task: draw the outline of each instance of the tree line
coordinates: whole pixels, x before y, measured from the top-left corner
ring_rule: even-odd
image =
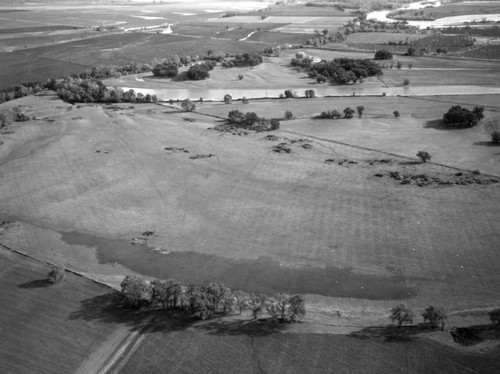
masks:
[[[277,294],[271,297],[261,294],[251,294],[238,290],[232,290],[220,282],[211,282],[206,285],[198,285],[194,284],[184,285],[178,281],[172,279],[168,280],[162,280],[156,279],[150,280],[142,276],[126,276],[121,283],[121,293],[124,297],[127,304],[135,309],[146,308],[150,310],[162,309],[166,311],[173,310],[182,311],[197,319],[204,320],[217,316],[225,316],[235,314],[241,314],[246,311],[250,312],[253,320],[265,315],[278,322],[296,322],[306,315],[306,309],[304,297],[300,295]]]

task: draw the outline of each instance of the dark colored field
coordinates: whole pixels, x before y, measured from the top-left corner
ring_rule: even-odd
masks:
[[[110,320],[106,324],[96,320],[70,319],[73,312],[79,309],[82,300],[109,293],[109,288],[97,284],[85,278],[66,273],[66,279],[56,285],[49,285],[45,280],[50,267],[46,265],[4,250],[0,248],[0,270],[2,309],[0,316],[0,328],[2,336],[0,340],[0,373],[73,373],[79,366],[118,326]]]
[[[314,34],[307,34],[287,33],[277,32],[263,31],[259,31],[251,36],[248,40],[255,41],[275,43],[283,43],[298,44],[303,43],[310,38],[314,37]]]
[[[480,46],[462,53],[460,55],[464,57],[476,58],[487,59],[500,60],[500,45],[487,45],[485,46]]]
[[[51,25],[49,26],[42,26],[22,27],[10,28],[6,29],[0,28],[0,35],[3,34],[28,33],[29,32],[42,32],[62,30],[71,30],[81,28],[81,27],[68,26],[62,25]]]
[[[500,351],[496,349],[488,354],[466,354],[427,338],[396,339],[392,341],[378,335],[383,328],[376,328],[366,333],[351,336],[323,334],[276,333],[270,325],[264,322],[244,325],[239,322],[225,324],[215,321],[194,328],[189,331],[174,331],[176,327],[149,334],[126,364],[120,373],[157,373],[161,372],[190,373],[200,372],[207,373],[393,373],[497,373],[500,368]]]
[[[302,5],[298,5],[292,4],[293,5],[281,6],[276,6],[271,9],[252,13],[261,16],[306,16],[329,17],[333,17],[338,16],[343,17],[351,15],[347,12],[340,11],[333,7],[314,7]]]
[[[152,63],[156,60],[172,58],[176,55],[183,56],[205,55],[207,51],[232,53],[259,52],[269,45],[265,43],[253,43],[207,38],[193,38],[176,35],[162,35],[147,33],[119,33],[87,38],[71,42],[17,51],[10,53],[0,53],[0,64],[3,68],[0,72],[0,88],[5,88],[31,81],[45,81],[52,77],[58,77],[82,72],[89,67],[102,65],[106,66],[136,63]]]
[[[442,29],[440,33],[444,34],[463,35],[468,34],[472,36],[495,37],[500,37],[500,27],[484,28],[477,27],[469,28],[465,28],[458,28]]]
[[[0,64],[2,68],[0,71],[0,89],[12,87],[26,82],[39,81],[43,82],[52,77],[66,76],[70,74],[81,73],[91,65],[79,64],[55,60],[34,55],[31,51],[18,51],[10,53],[0,53]]]

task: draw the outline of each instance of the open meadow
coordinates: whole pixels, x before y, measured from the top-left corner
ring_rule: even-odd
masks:
[[[45,264],[9,251],[2,246],[0,250],[0,275],[3,286],[1,292],[3,302],[0,317],[2,336],[0,343],[0,371],[4,373],[82,373],[98,372],[105,363],[106,354],[102,357],[92,354],[97,350],[111,354],[116,346],[131,333],[129,325],[119,322],[118,316],[114,319],[93,318],[86,319],[75,313],[80,309],[83,301],[109,294],[111,290],[107,287],[95,283],[83,277],[66,272],[66,278],[58,284],[52,285],[45,280],[51,267]]]
[[[0,6],[0,89],[89,71],[86,76],[63,78],[48,86],[3,91],[0,106],[0,271],[5,312],[0,314],[0,372],[10,373],[334,373],[500,373],[500,330],[490,322],[489,311],[500,306],[500,251],[500,144],[494,142],[494,131],[500,131],[500,72],[495,32],[477,32],[482,44],[468,45],[468,34],[427,31],[387,32],[360,19],[343,26],[362,12],[387,14],[407,3],[402,1],[312,2],[194,1],[104,0],[91,4],[82,0],[22,2],[9,0]],[[194,285],[203,285],[214,281],[251,295],[304,295],[307,313],[298,323],[287,324],[250,316],[250,310],[221,317],[216,304],[212,320],[196,321],[193,311],[209,291],[193,300]],[[158,288],[142,298],[157,302],[137,309],[126,308],[120,286],[126,275],[141,275],[147,287],[152,278],[179,280],[180,302],[158,311]],[[471,8],[493,13],[499,4],[441,4],[412,2],[403,14],[423,17],[467,14]],[[347,72],[331,64],[322,73],[333,79],[324,83],[291,59],[309,57],[313,63],[340,58],[367,60],[348,64]],[[474,127],[446,127],[442,115],[453,106],[484,109]],[[220,59],[206,80],[188,74],[195,61],[214,60],[225,55],[224,66],[258,62],[257,66],[223,67]],[[430,305],[442,307],[449,316],[442,331],[429,327],[421,313]],[[416,313],[410,325],[399,328],[389,322],[390,309],[403,303]],[[464,326],[477,334],[477,345],[460,345],[451,333]],[[65,279],[56,285],[45,281],[52,264],[65,266]],[[387,48],[396,53],[391,60],[374,60],[374,50]],[[254,118],[273,130],[259,131],[244,125],[245,120]],[[88,69],[99,66],[124,66],[128,63],[142,67],[132,70]],[[261,61],[254,56],[225,56],[266,50]],[[429,160],[417,158],[418,151],[429,152]],[[449,41],[449,53],[435,51]],[[153,68],[168,59],[178,62]],[[351,107],[353,118],[343,114]]]

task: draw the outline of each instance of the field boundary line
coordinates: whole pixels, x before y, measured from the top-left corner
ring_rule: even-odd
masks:
[[[400,97],[417,100],[427,101],[445,103],[453,104],[472,105],[469,103],[460,102],[452,101],[448,101],[436,99],[427,98],[419,96],[400,96]],[[481,107],[488,108],[500,109],[500,106],[486,105],[485,105]],[[447,96],[462,97],[465,95],[441,95],[443,96]],[[500,97],[500,94],[486,94],[489,95],[499,95]],[[441,96],[435,95],[431,97],[439,97]],[[482,94],[477,94],[480,95]]]
[[[318,140],[346,146],[353,148],[376,152],[388,155],[413,161],[418,160],[415,158],[398,154],[376,149],[351,144],[342,142],[335,140],[322,138],[311,135],[302,134],[288,130],[279,129],[279,131]],[[428,164],[439,166],[459,171],[471,172],[476,171],[468,169],[430,161],[427,161]],[[185,113],[196,113],[200,115],[206,116],[219,119],[226,120],[226,118],[218,116],[197,111],[193,111]],[[493,174],[481,172],[482,175],[486,176],[499,178],[500,176]],[[422,99],[417,97],[411,96],[399,96],[406,98],[413,98],[421,100],[428,100],[433,101],[430,99]],[[156,103],[156,104],[164,107],[170,104],[165,105],[160,103]],[[262,100],[269,100],[269,98],[265,98]]]
[[[332,143],[350,147],[369,151],[376,152],[396,157],[413,161],[418,160],[415,158],[385,151],[366,147],[351,144],[342,142],[335,140],[322,138],[311,135],[304,134],[295,132],[289,130],[285,130],[279,129],[283,132],[292,134],[306,137],[318,140]],[[474,172],[474,170],[467,169],[439,163],[428,161],[426,163],[447,168],[459,171]],[[497,175],[480,172],[483,175],[496,178],[500,177],[499,175]]]
[[[53,266],[55,266],[58,264],[43,260],[42,260],[19,250],[11,248],[8,246],[0,242],[0,247],[17,254],[31,259],[36,261],[42,263]],[[103,282],[89,277],[84,274],[73,269],[67,268],[65,266],[64,270],[69,272],[75,275],[82,277],[100,285],[106,286],[106,287],[115,291],[119,291],[109,284]]]

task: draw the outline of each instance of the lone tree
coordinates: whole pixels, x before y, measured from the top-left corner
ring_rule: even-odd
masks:
[[[399,328],[404,324],[409,324],[413,323],[413,319],[414,315],[413,311],[403,304],[401,304],[392,308],[390,312],[391,312],[390,318],[392,322],[397,321],[398,325],[398,329]]]
[[[343,112],[344,114],[344,118],[349,119],[353,118],[353,116],[355,112],[352,108],[348,107],[346,108],[345,108]]]
[[[424,310],[426,311],[422,314],[424,321],[428,321],[431,325],[432,328],[438,328],[439,325],[441,325],[441,330],[444,330],[445,322],[447,318],[447,316],[443,308],[439,307],[435,307],[431,305]]]
[[[50,270],[47,276],[47,280],[48,282],[53,284],[58,283],[64,279],[65,277],[65,271],[64,267],[59,265]]]
[[[249,100],[245,97],[242,98],[242,103],[245,104],[249,104]]]
[[[196,107],[196,106],[192,101],[191,103],[190,99],[187,99],[182,102],[181,106],[185,111],[190,112],[194,111]]]
[[[375,53],[374,59],[377,60],[391,60],[393,57],[393,55],[390,51],[386,50],[377,50]]]
[[[285,90],[284,93],[285,97],[288,98],[293,98],[295,96],[293,92],[290,90]]]
[[[410,85],[410,80],[408,79],[404,79],[402,84],[403,86],[407,86]]]
[[[491,138],[493,143],[498,144],[500,143],[500,131],[495,131],[491,134]]]
[[[312,90],[305,90],[305,97],[308,98],[315,98],[316,96],[316,95],[315,91],[311,89]]]
[[[425,163],[431,159],[431,155],[428,152],[424,151],[418,151],[416,155],[423,163]]]
[[[399,118],[400,114],[400,112],[396,110],[396,111],[393,112],[393,114],[396,119]]]
[[[293,119],[293,117],[294,117],[292,112],[290,111],[285,111],[284,116],[285,119],[288,120]]]
[[[239,80],[243,80],[244,78],[243,74],[238,74],[238,78]]]
[[[500,308],[496,308],[498,309],[495,309],[488,313],[491,321],[496,327],[500,327]]]
[[[231,104],[232,102],[232,96],[230,94],[226,94],[224,97],[224,100],[225,104]]]
[[[362,118],[362,115],[364,111],[364,106],[359,106],[355,109],[357,109],[357,111],[359,118]]]

